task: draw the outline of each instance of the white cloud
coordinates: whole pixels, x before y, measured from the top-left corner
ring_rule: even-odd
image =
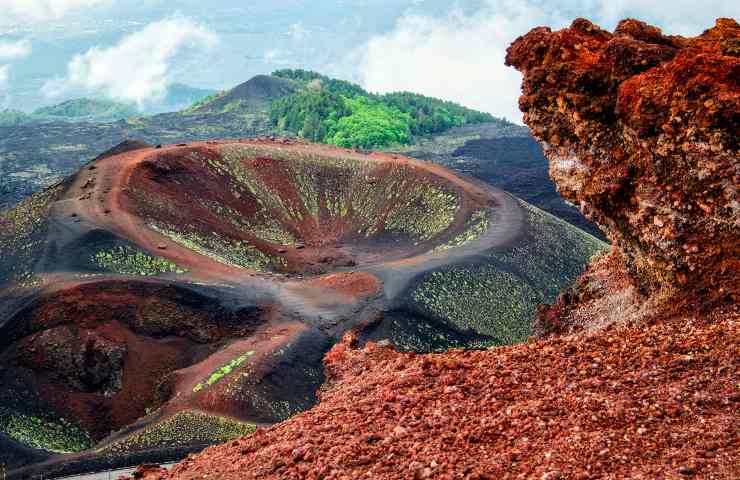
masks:
[[[1,94],[6,90],[9,77],[9,66],[7,65],[0,65],[0,94]]]
[[[161,99],[166,93],[171,80],[170,73],[172,63],[180,52],[186,49],[200,49],[213,47],[218,41],[217,36],[206,28],[186,18],[178,16],[162,20],[148,25],[143,29],[124,37],[117,45],[107,48],[95,47],[82,54],[76,55],[68,65],[66,76],[48,81],[42,90],[49,96],[57,96],[70,91],[80,91],[103,94],[111,98],[123,101],[131,101],[141,105],[148,101]]]
[[[401,18],[392,32],[371,39],[361,52],[359,66],[361,83],[371,91],[384,92],[398,90],[406,90],[455,101],[468,106],[518,121],[522,118],[516,104],[520,89],[521,77],[517,72],[504,66],[505,50],[513,39],[527,31],[532,25],[554,19],[540,9],[517,2],[501,1],[474,15],[468,15],[455,11],[445,18],[434,18],[414,15]]]
[[[667,32],[694,35],[713,25],[715,17],[724,16],[737,17],[740,13],[740,3],[723,0],[706,0],[699,9],[694,0],[677,0],[650,2],[642,0],[563,0],[556,3],[533,0],[484,0],[481,8],[473,15],[454,10],[444,18],[413,14],[401,17],[392,31],[374,37],[345,61],[351,71],[349,76],[358,80],[371,91],[381,92],[407,90],[451,100],[520,122],[522,117],[518,107],[521,77],[516,71],[504,65],[505,50],[516,37],[541,24],[561,29],[577,17],[587,17],[606,28],[613,28],[621,18],[636,17],[656,24]]]
[[[0,40],[0,61],[7,61],[22,58],[28,56],[31,52],[31,46],[30,42],[26,40],[14,41],[10,42]]]
[[[28,22],[38,22],[59,19],[71,12],[93,7],[106,6],[112,4],[114,0],[0,0],[0,9],[3,13],[3,18],[0,23],[9,23],[13,21]]]
[[[0,62],[10,62],[30,55],[31,51],[31,46],[30,42],[26,40],[14,41],[4,41],[0,40]],[[0,95],[4,108],[8,101],[8,87],[10,76],[11,63],[0,64]]]
[[[267,64],[275,64],[280,65],[289,63],[288,61],[290,53],[288,51],[280,49],[269,49],[263,54],[262,61]]]

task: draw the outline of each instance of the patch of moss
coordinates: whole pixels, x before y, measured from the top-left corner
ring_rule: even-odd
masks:
[[[208,387],[213,385],[229,374],[248,360],[252,356],[256,353],[254,351],[250,351],[234,359],[211,374],[204,384],[200,383],[193,388],[193,392],[197,393]]]
[[[90,448],[94,445],[90,437],[83,431],[64,419],[56,419],[19,413],[0,406],[0,430],[20,443],[32,448],[44,450],[55,453],[76,453]]]
[[[180,268],[175,264],[166,259],[149,255],[141,251],[128,246],[122,246],[98,252],[90,259],[94,264],[104,270],[124,275],[151,276],[167,273],[173,273],[182,274],[187,272],[187,270]]]
[[[121,441],[112,444],[98,450],[98,453],[111,454],[158,448],[222,443],[253,433],[256,429],[255,425],[227,418],[189,411],[182,411],[165,420],[132,435]]]

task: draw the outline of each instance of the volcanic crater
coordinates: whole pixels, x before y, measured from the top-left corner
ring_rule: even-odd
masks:
[[[224,264],[264,272],[316,274],[343,267],[352,267],[416,256],[440,246],[460,232],[476,211],[482,223],[493,205],[493,198],[487,190],[427,164],[386,156],[363,156],[348,152],[339,154],[328,149],[308,153],[289,146],[271,146],[255,143],[226,143],[182,148],[153,155],[133,167],[127,182],[133,192],[122,203],[124,209],[148,221],[147,226],[177,244],[187,247]]]
[[[18,445],[50,453],[117,456],[174,445],[193,447],[228,439],[257,425],[279,421],[313,405],[324,378],[323,355],[349,330],[368,340],[386,339],[401,350],[429,351],[524,341],[531,331],[535,303],[550,300],[579,274],[588,258],[605,247],[600,241],[499,190],[425,162],[393,155],[371,154],[292,141],[259,139],[156,146],[128,141],[96,159],[75,175],[0,215],[0,430]],[[12,468],[38,459],[37,455],[7,460]]]

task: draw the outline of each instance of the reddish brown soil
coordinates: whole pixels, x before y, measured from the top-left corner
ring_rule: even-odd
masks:
[[[740,377],[740,318],[737,312],[718,312],[716,318],[702,320],[681,318],[603,330],[596,335],[557,339],[480,352],[456,352],[438,355],[402,354],[373,345],[354,350],[349,337],[325,357],[330,377],[317,407],[284,423],[221,447],[214,447],[176,467],[170,474],[159,473],[146,478],[198,479],[287,478],[665,478],[739,478],[740,428],[737,412],[740,400],[736,387]]]
[[[17,316],[18,325],[14,333],[23,338],[2,354],[3,367],[29,369],[34,373],[34,388],[59,414],[76,420],[97,439],[130,424],[145,414],[146,409],[155,409],[170,398],[165,386],[170,374],[217,350],[226,339],[248,335],[263,321],[259,317],[235,319],[218,310],[214,301],[203,310],[182,303],[183,292],[163,284],[107,281],[64,285],[43,297]]]
[[[355,298],[362,298],[370,296],[380,292],[382,288],[380,281],[374,276],[366,272],[340,272],[323,276],[306,282],[308,286],[319,288],[327,288],[332,291],[346,295]]]

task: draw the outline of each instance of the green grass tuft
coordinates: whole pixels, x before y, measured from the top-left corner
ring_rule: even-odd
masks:
[[[223,443],[252,433],[257,429],[255,425],[238,421],[232,419],[190,411],[182,411],[163,421],[133,434],[125,439],[102,448],[97,451],[103,454],[127,453],[134,451],[161,448],[181,447],[194,445]]]
[[[198,393],[208,386],[212,386],[247,361],[250,357],[254,355],[255,351],[250,351],[234,359],[211,374],[204,384],[200,383],[193,388],[193,393]]]
[[[83,431],[64,419],[56,419],[19,413],[0,406],[0,430],[20,443],[32,448],[45,450],[54,453],[76,453],[90,448],[94,445],[90,437]]]
[[[188,271],[180,268],[177,265],[161,257],[155,257],[133,248],[125,246],[97,252],[92,258],[92,261],[95,265],[104,270],[124,275],[149,276],[153,276],[165,273],[175,273],[180,274],[185,273]]]

